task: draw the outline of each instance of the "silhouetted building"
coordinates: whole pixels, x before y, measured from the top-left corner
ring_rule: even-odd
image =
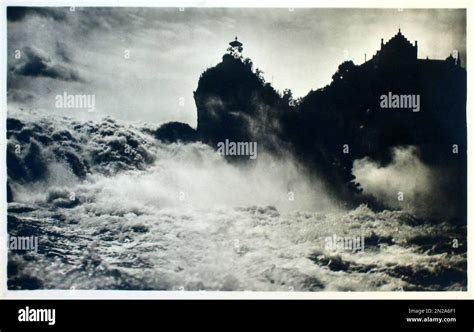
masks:
[[[235,40],[229,43],[230,47],[227,49],[229,53],[230,54],[235,57],[240,57],[243,50],[243,44],[240,42],[239,42],[237,37],[235,37]]]
[[[429,66],[446,65],[455,65],[460,66],[461,64],[459,57],[459,53],[455,51],[444,60],[430,59],[418,59],[418,45],[417,41],[413,44],[402,34],[400,28],[397,34],[388,41],[384,43],[383,37],[381,40],[381,47],[373,57],[365,63],[374,65],[376,67],[388,65],[398,67],[408,65],[414,65],[417,63]]]
[[[239,42],[237,37],[235,37],[235,40],[229,43],[230,46],[236,48],[242,47],[244,45],[240,42]]]

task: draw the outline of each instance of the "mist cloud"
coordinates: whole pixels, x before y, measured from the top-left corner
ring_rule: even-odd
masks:
[[[383,166],[379,163],[367,157],[360,159],[354,161],[352,172],[356,178],[355,181],[361,184],[364,194],[372,196],[378,201],[386,206],[393,208],[401,208],[422,215],[429,213],[439,213],[439,200],[441,199],[438,195],[436,186],[437,180],[437,171],[431,168],[421,161],[417,148],[413,146],[407,146],[405,147],[397,147],[392,149],[392,161],[387,165]],[[401,192],[404,200],[400,200]]]

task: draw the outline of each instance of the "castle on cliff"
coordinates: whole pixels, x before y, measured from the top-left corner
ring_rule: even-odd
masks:
[[[458,51],[453,51],[445,60],[429,59],[418,59],[418,45],[417,41],[413,44],[402,34],[400,28],[397,34],[385,43],[382,37],[381,42],[381,47],[374,56],[370,60],[365,62],[363,65],[373,65],[374,67],[383,66],[388,64],[397,66],[412,65],[420,65],[429,67],[448,66],[456,66],[460,67],[461,63]]]

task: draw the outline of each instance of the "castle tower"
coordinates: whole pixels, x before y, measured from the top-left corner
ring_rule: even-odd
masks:
[[[240,42],[239,42],[237,37],[235,37],[235,40],[230,42],[229,45],[231,46],[228,48],[229,54],[230,54],[235,57],[240,57],[243,50],[243,44]]]

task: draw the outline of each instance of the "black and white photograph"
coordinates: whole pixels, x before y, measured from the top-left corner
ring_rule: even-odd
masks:
[[[6,148],[5,195],[8,260],[6,281],[8,291],[51,290],[226,292],[466,292],[468,287],[467,218],[468,203],[467,112],[467,12],[465,8],[440,8],[134,7],[111,7],[7,6],[6,11]]]

